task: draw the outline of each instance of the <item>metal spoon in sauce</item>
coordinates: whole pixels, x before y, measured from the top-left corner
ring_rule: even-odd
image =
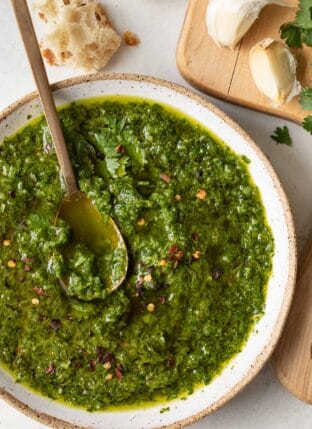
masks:
[[[119,254],[117,264],[111,263],[112,272],[107,273],[105,286],[110,292],[118,288],[125,278],[128,266],[128,258],[126,246],[120,231],[111,217],[104,218],[99,212],[87,195],[78,189],[61,127],[58,119],[55,105],[33,26],[28,8],[25,0],[12,0],[13,7],[37,87],[43,109],[51,134],[60,168],[66,188],[66,194],[62,202],[57,215],[66,221],[74,231],[75,241],[84,243],[96,256],[107,256],[111,261],[113,255]],[[77,293],[77,298],[82,298]],[[66,281],[60,283],[66,284]]]

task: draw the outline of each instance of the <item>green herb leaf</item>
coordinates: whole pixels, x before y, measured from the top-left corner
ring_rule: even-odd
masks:
[[[312,29],[311,29],[304,31],[304,42],[307,46],[311,47],[312,45]]]
[[[312,88],[303,88],[300,94],[300,103],[301,105],[304,110],[312,110]]]
[[[129,157],[125,156],[124,156],[120,158],[114,157],[107,157],[105,158],[106,164],[107,169],[110,175],[114,178],[119,178],[123,177],[127,174],[126,167],[128,166],[129,162]]]
[[[106,135],[104,130],[102,133],[98,133],[94,134],[95,141],[97,146],[97,149],[102,152],[105,156],[104,162],[105,160],[107,170],[113,178],[119,178],[124,177],[127,173],[126,169],[130,163],[130,158],[127,156],[123,156],[115,150],[118,144],[117,140]]]
[[[302,42],[309,46],[312,46],[312,0],[299,0],[299,8],[296,14],[296,19],[292,22],[283,24],[280,29],[280,35],[282,39],[285,39],[286,43],[289,47],[300,48],[302,47]]]
[[[312,29],[312,0],[300,0],[299,5],[299,9],[296,15],[296,17],[295,21],[297,25],[303,29]]]
[[[127,173],[126,169],[129,164],[129,157],[125,156],[124,156],[119,159],[119,165],[117,170],[115,174],[119,178],[123,177],[127,175]]]
[[[307,116],[304,120],[302,124],[304,129],[307,131],[311,134],[312,134],[312,115],[308,115],[310,116]]]
[[[291,23],[286,23],[281,26],[280,31],[280,35],[282,39],[286,39],[286,42],[289,47],[297,48],[301,48],[302,46],[302,36],[301,29]]]
[[[292,145],[292,140],[290,136],[288,127],[286,126],[282,127],[277,127],[272,135],[270,136],[272,140],[273,140],[278,144],[284,144],[290,146]]]
[[[118,158],[111,158],[107,157],[105,158],[106,164],[107,169],[111,176],[115,178],[117,174],[116,173],[119,167],[119,162]]]

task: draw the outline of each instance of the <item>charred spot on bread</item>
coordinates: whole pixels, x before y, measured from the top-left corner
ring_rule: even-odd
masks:
[[[48,49],[42,49],[42,54],[44,58],[45,58],[49,65],[57,65],[56,60],[56,58],[52,50],[47,48]]]

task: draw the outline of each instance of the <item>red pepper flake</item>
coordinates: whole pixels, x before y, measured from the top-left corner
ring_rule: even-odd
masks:
[[[89,366],[92,371],[94,371],[97,364],[97,361],[95,360],[90,360],[89,362]]]
[[[174,367],[176,363],[174,358],[170,357],[167,361],[166,365],[167,365],[168,368],[172,368]]]
[[[166,297],[163,295],[162,294],[159,298],[161,304],[165,304],[166,300]]]
[[[103,356],[102,363],[106,363],[109,362],[111,363],[115,360],[113,354],[109,352],[108,352]]]
[[[161,173],[160,176],[160,177],[164,183],[165,182],[167,184],[169,184],[171,179],[170,176],[165,173]]]
[[[52,319],[51,324],[50,322],[50,327],[53,331],[57,331],[59,329],[61,325],[61,321],[58,319]]]
[[[34,287],[33,289],[35,293],[39,296],[41,296],[45,295],[44,291],[42,287]]]
[[[199,236],[197,232],[196,234],[195,232],[191,234],[191,239],[194,241],[198,241],[199,240]]]
[[[180,248],[176,245],[174,245],[168,250],[168,254],[170,255],[174,255],[179,249]]]
[[[29,272],[31,269],[32,268],[28,265],[26,265],[23,267],[24,271]]]
[[[104,356],[105,356],[107,351],[104,347],[100,346],[98,346],[96,347],[96,351],[98,359],[98,360],[100,363],[104,363],[105,362],[104,360]]]
[[[122,365],[117,365],[115,369],[115,374],[118,380],[121,380],[123,375],[123,369]]]
[[[117,153],[122,154],[124,154],[125,150],[124,146],[120,144],[118,145],[117,145],[115,149]]]
[[[183,259],[184,255],[184,252],[180,249],[178,245],[173,245],[168,251],[170,261],[179,262]]]
[[[54,364],[50,364],[45,370],[45,373],[49,375],[51,375],[55,373],[56,369],[55,365]]]

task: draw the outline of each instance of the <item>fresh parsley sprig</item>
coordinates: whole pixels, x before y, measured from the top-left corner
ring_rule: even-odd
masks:
[[[290,136],[288,126],[282,127],[277,127],[274,132],[270,137],[278,144],[284,144],[290,146],[292,145],[292,140]],[[303,88],[300,94],[299,102],[303,109],[312,111],[312,88]],[[312,115],[309,115],[303,119],[302,125],[305,130],[311,134],[312,134]]]
[[[312,88],[303,88],[300,94],[300,101],[299,99],[300,104],[304,110],[308,110],[312,111]],[[307,115],[309,116],[305,117],[302,124],[305,130],[312,134],[312,115]]]
[[[299,99],[300,104],[304,110],[312,110],[312,88],[303,88],[300,94],[300,101]]]
[[[292,145],[292,140],[290,136],[288,127],[286,126],[282,127],[277,127],[272,135],[270,136],[272,140],[273,140],[278,144],[284,144],[290,146]]]
[[[305,118],[304,119],[304,120],[302,124],[305,130],[309,132],[311,135],[312,133],[312,115],[310,115]]]
[[[297,48],[301,48],[304,43],[308,46],[312,46],[312,0],[299,0],[299,8],[296,14],[295,20],[292,22],[283,24],[280,29],[280,35],[282,39],[285,39],[286,43],[289,47]]]
[[[301,48],[303,44],[305,44],[310,47],[312,46],[312,0],[299,0],[298,8],[295,19],[293,22],[283,24],[280,28],[280,35],[282,39],[284,39],[287,45],[292,48]],[[278,144],[290,145],[293,143],[289,133],[288,126],[283,127],[277,127],[271,137]],[[303,109],[312,111],[312,88],[303,88],[300,94],[299,102]],[[302,124],[303,128],[312,135],[312,114],[304,118]]]

